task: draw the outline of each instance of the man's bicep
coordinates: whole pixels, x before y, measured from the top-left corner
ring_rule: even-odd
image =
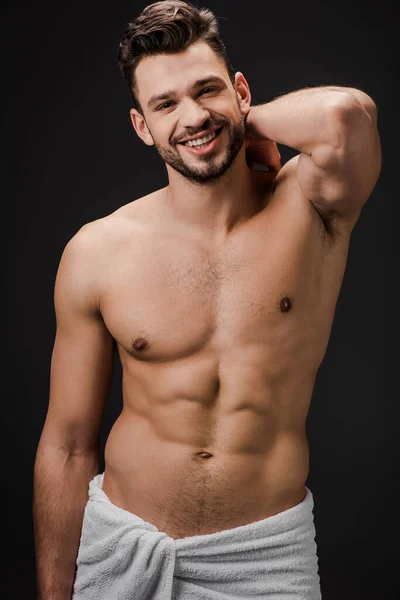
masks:
[[[381,167],[381,153],[380,138],[376,125],[365,110],[353,104],[338,110],[336,120],[339,133],[336,139],[341,139],[341,145],[327,144],[319,146],[310,155],[303,153],[299,155],[297,163],[297,177],[299,185],[303,193],[313,204],[322,217],[328,220],[335,216],[354,224],[363,206],[373,190],[379,175]]]
[[[57,273],[54,291],[54,304],[56,315],[56,333],[51,361],[49,405],[44,430],[45,441],[51,445],[64,448],[73,453],[87,452],[96,449],[102,413],[111,381],[114,360],[113,339],[106,327],[97,306],[96,288],[93,265],[88,248],[88,240],[78,232],[78,238],[71,240],[64,250]]]

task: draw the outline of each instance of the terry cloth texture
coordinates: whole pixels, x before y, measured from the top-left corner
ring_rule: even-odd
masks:
[[[113,504],[102,489],[104,472],[95,476],[89,484],[89,497],[85,509],[75,575],[72,600],[235,600],[256,599],[281,600],[321,600],[317,552],[313,514],[313,495],[306,486],[306,497],[297,505],[276,515],[241,526],[215,533],[175,539],[140,517]]]

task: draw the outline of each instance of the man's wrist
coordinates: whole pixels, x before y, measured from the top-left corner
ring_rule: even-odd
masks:
[[[247,116],[246,123],[246,131],[249,138],[270,140],[267,134],[268,108],[268,103],[260,105],[253,105],[250,110]]]

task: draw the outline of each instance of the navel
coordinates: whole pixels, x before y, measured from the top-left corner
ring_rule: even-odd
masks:
[[[203,452],[199,452],[198,455],[199,456],[202,458],[208,458],[212,457],[212,454],[209,453],[205,451],[201,451]]]
[[[291,301],[289,297],[286,296],[282,298],[280,302],[280,308],[281,312],[289,312],[291,308]]]

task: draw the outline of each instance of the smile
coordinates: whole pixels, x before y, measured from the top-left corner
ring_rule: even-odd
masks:
[[[223,126],[212,133],[202,138],[198,138],[195,140],[191,140],[187,142],[180,143],[180,145],[184,146],[193,154],[197,155],[201,155],[206,153],[212,150],[215,146],[223,128]]]

